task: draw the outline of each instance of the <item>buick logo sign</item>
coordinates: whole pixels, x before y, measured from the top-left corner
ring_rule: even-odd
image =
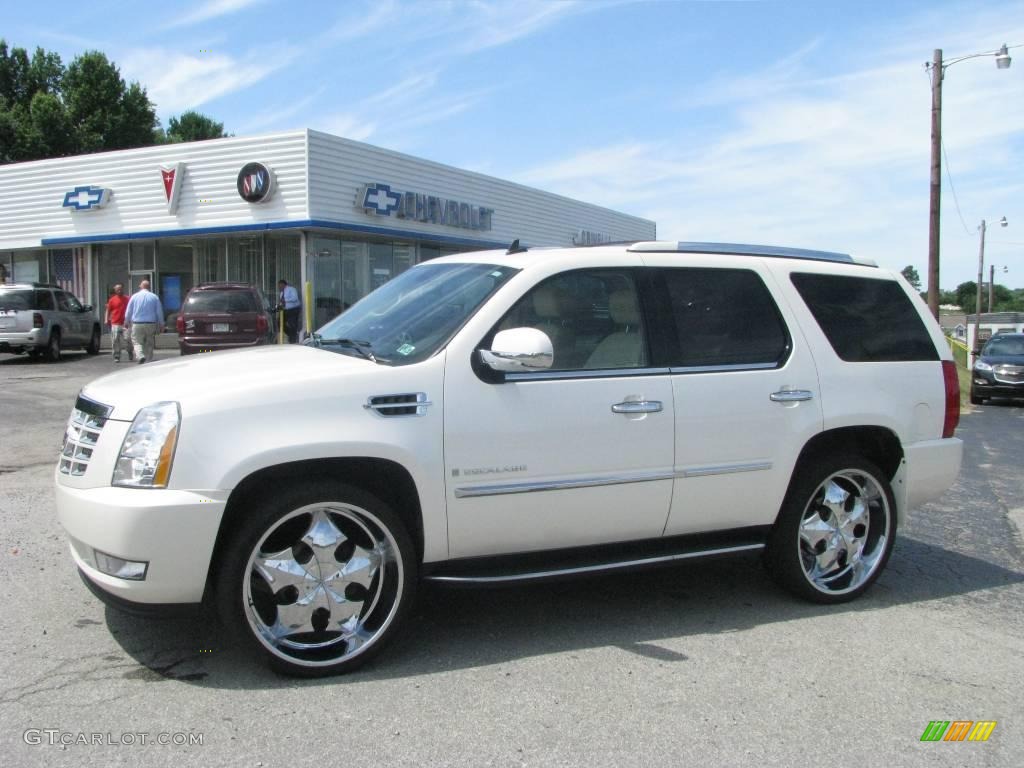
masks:
[[[237,179],[237,190],[242,199],[250,203],[260,203],[269,200],[273,192],[273,175],[269,168],[260,162],[250,162],[243,166],[239,172]]]

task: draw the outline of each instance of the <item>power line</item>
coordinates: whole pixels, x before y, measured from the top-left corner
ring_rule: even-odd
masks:
[[[970,230],[965,221],[960,208],[953,181],[950,171],[950,165],[946,151],[944,140],[940,139],[940,142],[945,163],[947,178],[954,201],[958,216],[965,231],[968,236],[973,237],[975,233]]]

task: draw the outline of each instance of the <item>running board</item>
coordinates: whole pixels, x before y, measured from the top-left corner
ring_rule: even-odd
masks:
[[[602,546],[584,549],[527,553],[522,555],[467,559],[434,564],[434,568],[422,576],[425,581],[456,586],[487,585],[511,585],[539,581],[664,566],[690,559],[738,554],[760,550],[766,547],[762,529],[743,529],[743,531],[697,537],[689,536],[675,539]]]

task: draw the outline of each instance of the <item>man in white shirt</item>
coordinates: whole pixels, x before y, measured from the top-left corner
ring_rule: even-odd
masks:
[[[297,343],[300,320],[301,303],[297,289],[282,278],[278,283],[279,291],[279,304],[284,310],[284,316],[285,331],[289,343]]]

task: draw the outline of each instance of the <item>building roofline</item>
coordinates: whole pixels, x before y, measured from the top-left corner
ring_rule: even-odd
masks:
[[[8,170],[29,169],[64,163],[77,159],[101,159],[131,153],[143,156],[148,153],[163,154],[180,147],[184,152],[189,148],[231,143],[244,144],[257,140],[306,137],[308,133],[307,129],[293,130],[271,132],[241,136],[232,136],[198,141],[160,144],[72,155],[11,163],[0,165],[0,174]]]
[[[394,228],[347,224],[320,219],[305,219],[292,221],[256,222],[238,225],[227,225],[181,229],[155,230],[42,238],[40,246],[61,246],[165,238],[295,229],[321,229],[354,232],[423,241],[469,246],[482,249],[505,248],[509,244],[503,241],[487,240],[405,230]]]

